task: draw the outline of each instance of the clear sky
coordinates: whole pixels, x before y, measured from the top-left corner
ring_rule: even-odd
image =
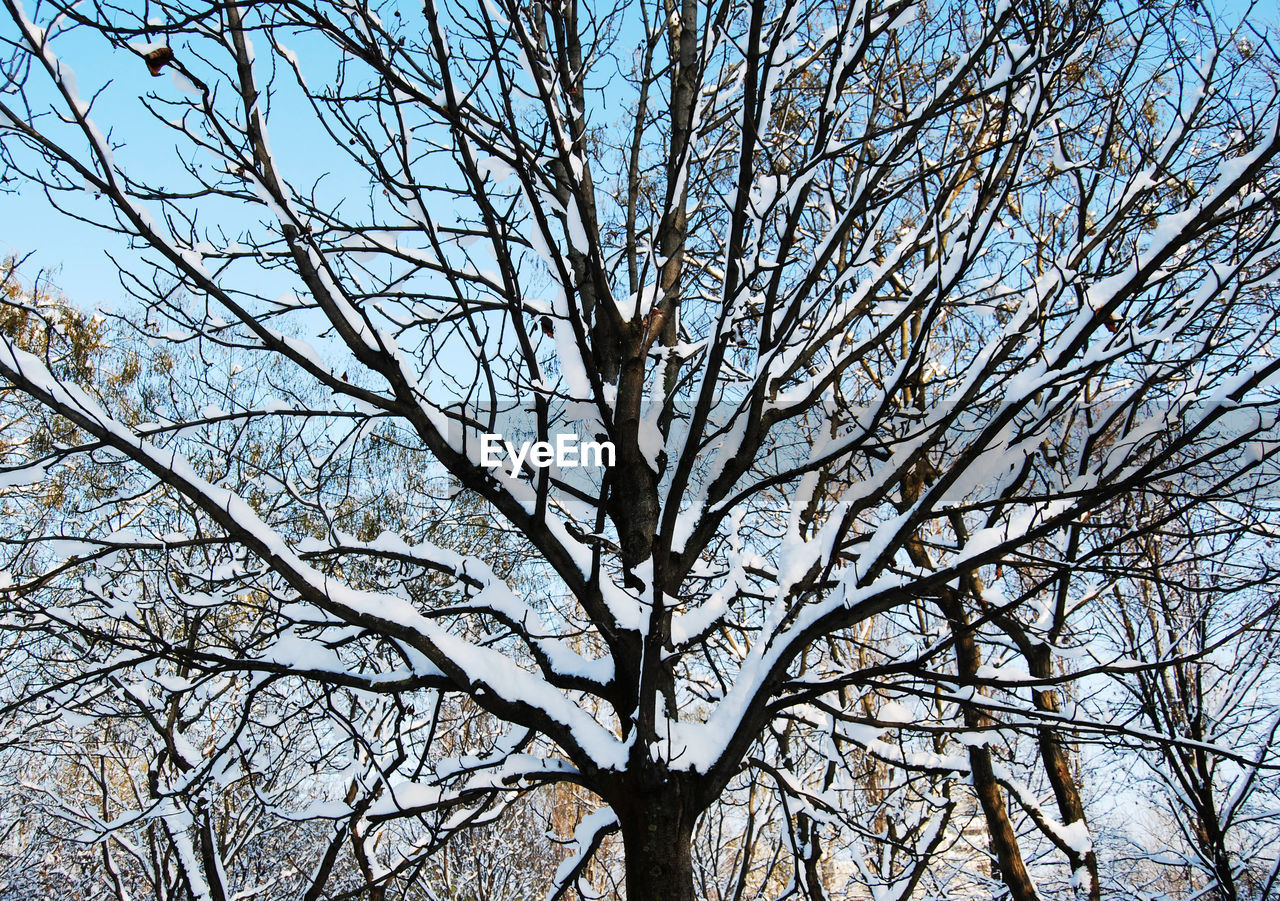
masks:
[[[37,186],[20,186],[11,181],[0,195],[0,255],[31,256],[22,273],[29,279],[39,274],[49,276],[77,305],[117,309],[129,302],[108,252],[126,260],[133,256],[125,239],[58,213]],[[145,170],[172,164],[172,136],[153,122],[142,121],[137,99],[144,91],[173,96],[177,90],[167,77],[150,79],[137,57],[104,52],[101,43],[82,42],[74,38],[66,43],[77,53],[63,56],[75,67],[84,93],[106,80],[101,73],[110,72],[111,88],[94,102],[95,120],[109,127],[114,140],[127,138],[128,144],[118,156]],[[294,152],[318,173],[324,168],[315,150],[316,143],[281,125],[280,105],[272,123],[272,141],[277,155],[289,152],[291,138]],[[1229,21],[1245,15],[1253,27],[1274,27],[1279,15],[1265,4],[1252,7],[1244,0],[1228,0],[1217,4]],[[123,64],[131,67],[127,72],[112,71]],[[127,122],[127,127],[111,127],[113,121]],[[313,138],[323,141],[325,137],[313,133]],[[86,195],[78,202],[91,202]],[[99,200],[97,210],[106,210]]]
[[[121,169],[152,184],[191,184],[190,177],[179,174],[175,132],[157,120],[141,101],[144,96],[152,97],[152,107],[161,114],[175,115],[164,102],[187,99],[170,69],[153,78],[138,55],[129,50],[113,50],[94,35],[70,34],[51,41],[61,63],[71,66],[82,100],[92,98],[91,117],[115,148],[114,159]],[[54,208],[42,187],[11,177],[0,194],[0,256],[29,257],[21,270],[25,279],[50,278],[75,303],[83,307],[118,309],[131,303],[111,255],[129,265],[139,258],[125,237],[68,216]],[[281,101],[271,104],[269,126],[273,152],[280,160],[288,178],[305,187],[344,159],[334,150],[326,155],[316,149],[330,146],[329,138],[316,126],[292,77],[280,69],[273,92]],[[207,203],[205,226],[221,225],[234,233],[240,212],[254,221],[271,218],[262,206],[228,209],[225,199]],[[58,193],[57,201],[80,215],[112,220],[108,202],[80,191]],[[45,96],[44,109],[51,107],[49,80],[43,72],[33,71],[31,97]],[[257,77],[263,82],[270,76],[274,60],[260,47]],[[78,153],[87,144],[79,134],[65,128],[61,134]],[[193,151],[185,139],[180,148],[184,159],[192,159]],[[195,162],[214,163],[212,156],[195,155]],[[7,35],[15,29],[11,21],[0,25]],[[199,61],[192,61],[195,71],[205,70]]]

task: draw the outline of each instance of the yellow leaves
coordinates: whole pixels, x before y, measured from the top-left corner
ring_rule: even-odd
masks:
[[[366,512],[356,533],[356,537],[363,542],[370,542],[383,532],[381,521],[377,516],[370,512]]]
[[[109,383],[114,387],[125,387],[134,383],[140,375],[142,368],[138,355],[131,351],[126,353],[124,362],[119,371],[108,376]]]
[[[63,479],[52,479],[45,482],[41,502],[46,509],[53,509],[61,506],[66,501],[66,489]]]
[[[1149,127],[1155,127],[1159,122],[1159,116],[1158,111],[1154,102],[1149,96],[1143,104],[1141,110],[1141,115],[1143,119]]]
[[[102,317],[89,315],[75,308],[55,289],[42,285],[24,286],[18,275],[15,261],[11,257],[0,264],[0,297],[0,331],[21,349],[45,360],[56,375],[83,385],[93,380],[102,352],[107,349]]]
[[[162,350],[155,355],[150,361],[151,372],[161,375],[170,374],[174,369],[176,364],[174,358],[168,351]]]

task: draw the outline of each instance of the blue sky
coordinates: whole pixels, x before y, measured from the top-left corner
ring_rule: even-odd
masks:
[[[92,98],[91,117],[116,148],[114,159],[127,173],[157,183],[190,184],[190,177],[179,174],[174,131],[158,121],[142,104],[144,95],[159,99],[151,105],[162,113],[173,115],[163,101],[184,99],[183,91],[167,69],[160,77],[151,77],[141,59],[130,50],[113,50],[94,35],[69,34],[51,42],[60,62],[72,67],[82,100]],[[58,212],[40,186],[13,179],[0,194],[0,255],[27,258],[21,273],[26,280],[50,278],[79,307],[127,308],[132,302],[108,253],[127,265],[139,260],[138,251],[131,249],[127,238]],[[283,101],[272,106],[269,125],[272,148],[292,182],[306,186],[332,168],[341,168],[343,160],[337,152],[317,153],[328,139],[314,123],[292,78],[282,70],[276,91]],[[234,232],[238,223],[270,218],[262,207],[241,207],[247,218],[217,199],[207,204],[205,226],[219,224]],[[58,194],[57,201],[79,215],[111,218],[108,202],[78,191]],[[49,95],[49,82],[43,72],[33,71],[31,96]],[[265,82],[273,64],[265,48],[259,47],[258,79]],[[86,145],[78,132],[65,128],[61,134],[77,152]],[[178,148],[186,159],[194,155],[189,143]],[[199,160],[212,163],[212,157],[196,155]],[[193,60],[193,69],[201,71],[205,68]],[[8,22],[5,35],[14,29]]]
[[[115,264],[107,256],[108,252],[125,261],[137,257],[124,238],[64,216],[53,209],[38,186],[26,186],[0,193],[0,256],[30,257],[22,271],[27,280],[39,276],[50,278],[81,307],[119,309],[130,304]],[[104,49],[101,42],[86,41],[72,35],[61,52],[76,71],[85,97],[99,84],[111,80],[110,88],[95,101],[94,118],[108,130],[112,122],[128,123],[111,131],[114,140],[126,139],[128,145],[118,154],[138,171],[161,171],[172,163],[172,136],[153,122],[147,122],[137,100],[144,91],[163,96],[178,96],[176,87],[167,77],[150,78],[138,58]],[[277,155],[287,158],[286,170],[296,173],[299,165],[317,175],[324,170],[323,155],[315,152],[325,137],[314,130],[308,139],[305,128],[285,121],[278,106],[272,121],[272,142]],[[1254,27],[1274,27],[1279,15],[1260,6],[1246,14]],[[1240,0],[1217,4],[1228,19],[1244,16],[1250,5]],[[106,211],[103,202],[98,200],[96,209]],[[86,195],[76,202],[92,203]],[[100,73],[111,73],[110,80]]]

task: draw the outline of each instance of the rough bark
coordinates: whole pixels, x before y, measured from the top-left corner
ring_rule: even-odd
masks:
[[[1008,888],[1013,901],[1037,901],[1037,894],[1024,862],[1003,794],[994,771],[991,752],[986,745],[968,748],[974,789],[986,821],[998,876]],[[981,653],[959,598],[947,591],[939,601],[951,627],[955,644],[955,655],[960,676],[966,680],[974,679],[981,663]],[[966,704],[962,715],[967,729],[979,730],[991,726],[991,720],[977,706]]]
[[[639,792],[614,807],[620,822],[626,868],[627,901],[695,901],[692,865],[692,836],[698,813],[691,801],[689,787],[674,779],[649,791]]]
[[[1052,786],[1063,823],[1069,824],[1080,821],[1087,822],[1084,806],[1074,774],[1071,769],[1068,751],[1055,730],[1046,725],[1038,729],[1038,745],[1047,776]],[[1101,898],[1098,860],[1095,852],[1091,847],[1082,853],[1073,849],[1067,851],[1072,872],[1083,870],[1088,874],[1087,897],[1090,901],[1097,901]],[[1046,680],[1051,677],[1051,658],[1048,646],[1040,645],[1028,658],[1031,676]],[[1057,714],[1060,710],[1060,700],[1056,690],[1035,690],[1032,696],[1037,710]]]

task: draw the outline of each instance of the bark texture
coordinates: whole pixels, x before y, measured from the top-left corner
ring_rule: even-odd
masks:
[[[637,793],[615,808],[619,815],[626,867],[627,901],[695,901],[692,865],[692,836],[697,817],[687,786],[675,779],[653,791]]]

